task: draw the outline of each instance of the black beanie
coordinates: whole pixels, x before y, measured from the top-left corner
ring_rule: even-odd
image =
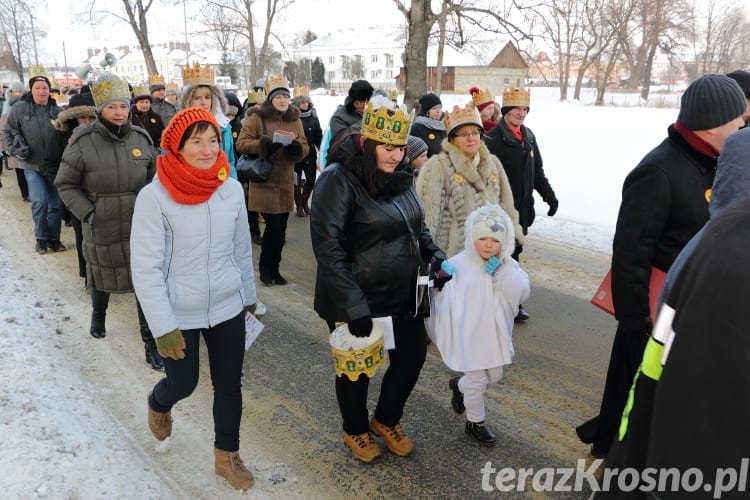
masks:
[[[747,103],[744,93],[737,82],[725,75],[715,74],[706,74],[691,83],[682,95],[680,109],[677,121],[689,130],[707,130],[721,126],[741,116],[747,110]]]
[[[32,88],[34,83],[40,81],[44,81],[47,85],[47,86],[51,88],[51,85],[49,80],[46,76],[42,76],[40,75],[38,76],[34,76],[29,79],[28,84],[29,89],[31,89]]]
[[[726,74],[727,76],[738,82],[745,95],[746,99],[750,99],[750,73],[746,71],[742,70],[737,70]]]
[[[96,107],[91,93],[86,94],[75,94],[70,96],[69,100],[68,109],[80,106],[87,106]]]
[[[426,116],[428,111],[432,108],[438,105],[443,105],[439,97],[433,93],[427,93],[420,97],[419,101],[420,107],[420,114]]]
[[[374,89],[368,81],[364,80],[358,80],[353,82],[348,92],[348,96],[353,100],[358,100],[365,101],[369,100],[372,96]]]

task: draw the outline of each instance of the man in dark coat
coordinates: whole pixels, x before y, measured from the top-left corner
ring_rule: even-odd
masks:
[[[652,267],[667,272],[681,250],[709,219],[708,204],[718,156],[727,137],[744,124],[741,118],[747,106],[743,92],[735,81],[725,75],[707,74],[693,82],[684,92],[677,121],[668,128],[668,138],[646,155],[624,181],[622,199],[613,244],[612,269],[612,294],[616,318],[618,322],[599,414],[576,429],[579,438],[586,443],[592,443],[591,453],[595,456],[604,456],[608,453],[617,429],[634,376],[643,356],[645,346],[652,329],[649,304],[649,283]]]
[[[340,134],[352,131],[358,130],[361,125],[362,116],[365,106],[373,94],[374,89],[368,81],[364,80],[358,80],[353,82],[343,105],[339,105],[329,121],[330,135],[331,139],[330,144],[334,143]]]
[[[510,183],[515,207],[519,215],[519,223],[525,236],[535,219],[534,198],[535,189],[549,206],[548,216],[554,216],[558,208],[558,200],[544,172],[542,159],[535,136],[531,130],[523,124],[529,111],[530,97],[529,89],[510,87],[503,92],[502,116],[497,125],[483,137],[488,150],[500,160]],[[516,321],[526,321],[530,316],[520,305]],[[512,257],[518,261],[523,245],[517,245]]]

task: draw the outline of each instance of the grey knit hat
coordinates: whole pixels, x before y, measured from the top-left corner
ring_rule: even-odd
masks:
[[[689,85],[681,97],[681,104],[677,121],[689,130],[707,130],[721,126],[739,117],[746,111],[747,103],[744,93],[738,83],[730,77],[718,74],[707,74],[702,76]]]
[[[428,147],[424,140],[420,138],[415,136],[409,135],[407,138],[407,144],[406,155],[410,162],[419,157],[423,153],[427,151]]]

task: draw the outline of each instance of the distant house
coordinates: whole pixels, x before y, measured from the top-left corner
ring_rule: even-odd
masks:
[[[404,88],[405,82],[402,56],[404,52],[406,36],[404,27],[390,27],[376,26],[364,30],[351,28],[328,33],[294,51],[293,56],[297,62],[319,58],[325,67],[325,79],[327,87],[339,90],[347,90],[352,81],[360,78],[368,80],[377,88]],[[523,86],[530,69],[511,40],[484,40],[469,44],[461,51],[445,46],[442,67],[442,91],[468,94],[470,88],[476,85],[500,94],[507,86]],[[431,46],[427,53],[428,89],[436,88],[437,47]]]
[[[501,95],[504,89],[511,86],[519,87],[524,86],[529,73],[529,67],[514,44],[509,40],[502,39],[477,42],[461,51],[448,46],[444,47],[442,70],[441,91],[445,92],[469,94],[469,89],[475,85],[483,89],[489,88],[496,96]],[[432,46],[428,49],[427,60],[427,83],[428,91],[437,88],[437,47]],[[401,87],[405,83],[403,69],[400,77]],[[488,62],[484,61],[489,57],[493,58]]]

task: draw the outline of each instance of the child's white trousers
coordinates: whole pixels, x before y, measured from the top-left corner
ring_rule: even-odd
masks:
[[[503,366],[493,367],[494,368],[466,372],[460,379],[458,383],[458,387],[464,396],[464,404],[466,408],[466,417],[468,421],[476,423],[484,422],[485,418],[485,411],[484,394],[487,388],[490,384],[498,382],[502,378],[503,372]]]

